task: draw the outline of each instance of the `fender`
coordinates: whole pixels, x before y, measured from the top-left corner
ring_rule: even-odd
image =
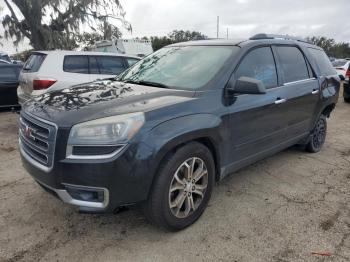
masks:
[[[221,118],[211,114],[203,113],[205,114],[195,114],[183,116],[166,121],[157,126],[150,131],[146,141],[151,141],[154,152],[152,163],[160,163],[163,158],[170,152],[175,149],[180,145],[194,140],[203,139],[209,139],[214,148],[215,152],[214,156],[216,159],[217,165],[220,165],[220,157],[222,153],[218,149],[224,147],[220,146],[224,140],[225,134],[229,130],[223,127],[223,122]],[[154,168],[159,168],[155,164]],[[152,173],[157,172],[154,169]]]

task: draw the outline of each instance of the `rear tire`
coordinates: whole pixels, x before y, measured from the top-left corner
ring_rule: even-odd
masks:
[[[203,213],[210,199],[214,183],[215,173],[215,165],[212,154],[207,147],[197,142],[192,142],[176,150],[176,152],[163,159],[156,179],[153,185],[152,190],[148,199],[144,206],[144,211],[145,215],[150,222],[171,231],[177,231],[186,228],[197,220]]]
[[[314,129],[311,134],[311,138],[309,142],[306,146],[306,149],[308,152],[315,153],[320,151],[325,142],[327,129],[327,123],[326,116],[322,114],[319,118],[316,124]]]

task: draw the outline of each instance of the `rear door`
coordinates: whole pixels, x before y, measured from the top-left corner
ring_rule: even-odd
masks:
[[[89,71],[89,56],[87,55],[65,55],[64,58],[63,62],[63,66],[64,78],[63,76],[61,80],[60,78],[61,86],[64,87],[68,87],[74,85],[86,83],[92,81]]]
[[[32,54],[31,54],[27,61],[25,63],[19,77],[19,87],[25,95],[29,95],[28,96],[32,93],[33,89],[33,81],[37,76],[40,68],[47,56],[47,54],[37,52]]]
[[[314,77],[314,73],[310,65],[302,51],[298,46],[289,46],[282,45],[273,47],[276,57],[279,73],[281,77],[282,84],[280,96],[283,101],[280,105],[280,110],[283,115],[283,121],[286,128],[286,139],[291,139],[294,137],[300,136],[308,132],[312,129],[312,122],[320,95],[320,92],[318,80]]]

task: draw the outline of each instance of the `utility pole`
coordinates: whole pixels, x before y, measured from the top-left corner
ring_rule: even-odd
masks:
[[[227,40],[229,37],[228,38],[229,35],[229,29],[227,27]]]
[[[219,38],[219,16],[217,16],[217,38]]]

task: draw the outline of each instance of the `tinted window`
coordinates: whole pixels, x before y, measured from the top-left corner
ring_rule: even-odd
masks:
[[[37,72],[42,64],[46,57],[46,55],[44,54],[37,53],[31,55],[26,62],[23,67],[23,72]]]
[[[11,60],[9,56],[5,54],[1,55],[0,54],[0,59],[8,62],[11,62]]]
[[[307,65],[305,59],[303,55],[299,49],[295,47],[283,46],[279,46],[281,47],[276,47],[276,50],[278,54],[280,61],[281,65],[281,69],[283,73],[284,77],[284,81],[285,83],[297,81],[307,79],[309,78],[309,75]]]
[[[4,82],[9,81],[17,81],[18,79],[18,69],[11,67],[1,67],[0,65],[0,81]]]
[[[94,56],[89,56],[89,62],[90,74],[100,74],[100,72],[98,66],[97,58]]]
[[[129,67],[133,65],[140,60],[133,58],[126,58],[127,62]]]
[[[126,69],[125,67],[123,58],[119,57],[109,56],[100,56],[96,58],[99,66],[100,72],[100,74],[104,74],[117,75],[121,73]]]
[[[220,71],[228,61],[228,60],[234,53],[238,52],[240,48],[235,46],[183,46],[179,47],[166,47],[161,49],[140,61],[128,70],[118,79],[121,81],[133,81],[138,82],[143,81],[152,82],[179,89],[190,90],[194,90],[205,87],[213,78],[217,76]]]
[[[315,60],[318,65],[319,68],[322,75],[326,76],[331,75],[337,75],[337,74],[330,61],[328,57],[325,53],[324,51],[316,49],[310,48],[309,49],[309,50],[312,56]]]
[[[88,56],[71,55],[69,56],[65,56],[64,61],[63,70],[66,72],[77,73],[88,74],[89,72]]]
[[[255,49],[247,54],[239,66],[235,74],[236,79],[237,79],[243,76],[252,78],[260,80],[264,83],[266,88],[271,88],[277,86],[277,77],[276,68],[272,52],[270,47],[259,48]]]

